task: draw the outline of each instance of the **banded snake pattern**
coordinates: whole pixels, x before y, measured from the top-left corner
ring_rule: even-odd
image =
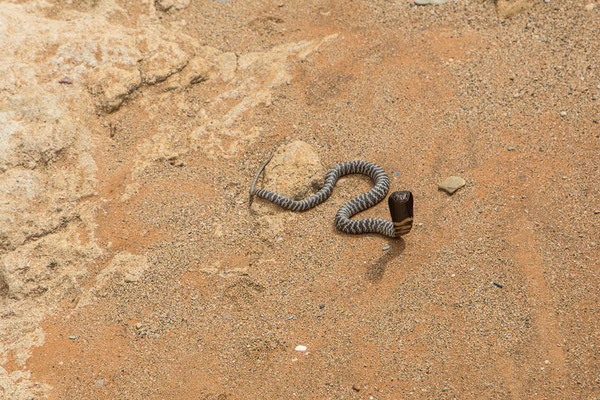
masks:
[[[272,158],[273,153],[259,170],[250,188],[250,200],[254,196],[262,198],[291,211],[305,211],[313,208],[327,200],[331,195],[334,187],[339,178],[351,174],[360,174],[370,177],[375,186],[369,191],[354,198],[343,205],[337,212],[335,216],[335,226],[342,232],[352,234],[376,233],[393,238],[397,238],[410,232],[413,220],[413,197],[410,191],[396,191],[391,194],[388,202],[392,220],[391,222],[380,218],[370,218],[351,220],[352,216],[372,207],[384,199],[389,191],[390,183],[388,176],[382,168],[374,163],[363,161],[349,161],[338,164],[327,173],[323,187],[316,193],[308,198],[300,201],[296,201],[265,189],[255,189],[256,182],[266,166]]]

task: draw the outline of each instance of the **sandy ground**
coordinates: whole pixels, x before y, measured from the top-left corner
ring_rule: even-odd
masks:
[[[82,206],[51,233],[66,235],[62,245],[85,249],[57,260],[71,286],[52,283],[43,293],[18,291],[10,279],[8,256],[47,237],[33,234],[14,245],[3,246],[5,283],[0,288],[6,321],[2,363],[5,398],[98,399],[600,399],[600,63],[600,4],[576,1],[539,1],[530,9],[505,21],[499,18],[493,2],[460,0],[437,6],[415,6],[407,1],[211,1],[135,3],[116,1],[54,2],[25,11],[56,24],[84,25],[83,18],[116,3],[120,11],[106,20],[125,29],[154,29],[187,37],[173,54],[182,54],[180,65],[169,54],[166,77],[144,59],[126,80],[124,95],[110,96],[92,69],[81,73],[81,84],[57,84],[61,70],[37,80],[49,82],[76,127],[75,140],[88,134],[87,151],[93,161],[93,190],[68,203]],[[255,173],[270,152],[297,139],[310,144],[326,168],[344,160],[363,159],[377,163],[389,172],[393,190],[411,190],[415,197],[415,227],[404,239],[344,235],[335,230],[332,217],[343,203],[371,186],[361,177],[343,178],[327,203],[303,214],[275,211],[258,202],[249,210],[247,191]],[[437,190],[437,184],[452,174],[465,178],[467,185],[451,196]],[[42,167],[81,170],[80,165],[57,156]],[[54,58],[64,42],[35,53],[37,62]],[[131,46],[144,54],[156,41],[138,38]],[[38,319],[19,319],[18,304],[27,304]],[[382,204],[362,214],[389,218]],[[16,13],[21,4],[0,3],[0,8]],[[118,39],[110,39],[97,52],[109,52]],[[186,78],[194,64],[199,78]],[[124,69],[128,62],[117,60],[111,64]],[[77,55],[62,62],[78,65]]]

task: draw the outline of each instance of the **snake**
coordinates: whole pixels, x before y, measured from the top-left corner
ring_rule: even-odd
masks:
[[[324,184],[318,192],[303,200],[297,201],[268,190],[255,188],[256,182],[273,157],[272,153],[267,161],[261,166],[250,187],[250,205],[254,196],[262,198],[288,210],[300,212],[309,210],[321,204],[329,198],[338,179],[346,175],[359,174],[369,177],[375,185],[372,189],[346,202],[337,212],[334,219],[337,230],[349,234],[361,234],[374,233],[393,238],[398,238],[410,232],[413,222],[413,194],[409,191],[396,191],[391,194],[388,201],[392,222],[381,218],[350,219],[355,215],[376,205],[386,197],[390,187],[390,182],[388,176],[383,168],[371,162],[358,160],[339,163],[329,170],[325,178]]]

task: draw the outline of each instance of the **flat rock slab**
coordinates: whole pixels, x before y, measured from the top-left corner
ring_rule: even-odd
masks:
[[[442,182],[438,184],[438,188],[447,192],[447,193],[452,194],[462,187],[466,184],[466,182],[463,178],[456,176],[451,176],[447,178]]]

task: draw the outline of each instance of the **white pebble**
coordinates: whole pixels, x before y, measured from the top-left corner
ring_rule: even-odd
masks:
[[[299,345],[295,347],[295,351],[298,351],[303,352],[307,350],[307,347],[302,345]]]

